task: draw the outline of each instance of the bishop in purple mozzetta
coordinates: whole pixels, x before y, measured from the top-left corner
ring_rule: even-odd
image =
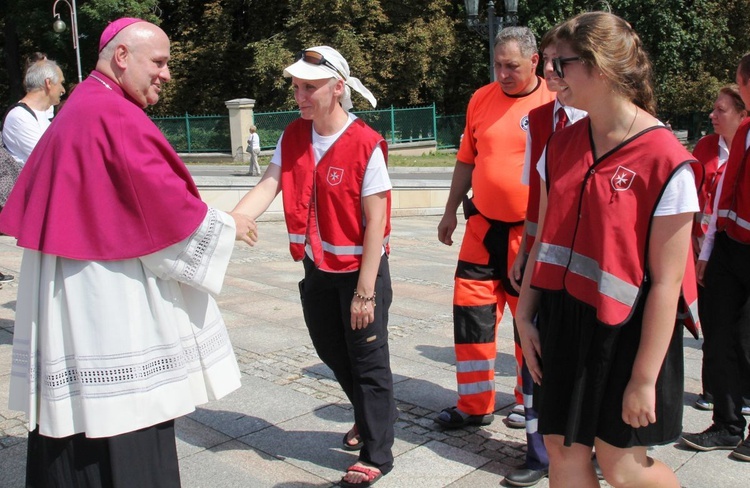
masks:
[[[0,217],[0,231],[16,237],[24,250],[17,300],[9,406],[27,413],[30,431],[27,464],[27,486],[180,486],[173,420],[194,410],[196,405],[224,396],[240,386],[239,372],[225,326],[213,296],[219,293],[236,238],[252,245],[257,238],[255,223],[243,214],[221,212],[203,203],[187,168],[143,109],[157,103],[163,84],[169,81],[169,38],[159,27],[137,18],[122,18],[108,25],[101,36],[97,68],[78,86],[32,152]]]

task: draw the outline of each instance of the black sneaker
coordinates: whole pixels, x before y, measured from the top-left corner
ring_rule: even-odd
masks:
[[[735,448],[730,455],[737,459],[743,461],[750,461],[750,434],[740,445]]]
[[[687,434],[682,434],[682,440],[684,444],[699,451],[710,451],[722,449],[727,450],[734,450],[742,441],[742,436],[731,434],[725,429],[714,424],[701,433]]]
[[[509,472],[505,479],[506,484],[519,487],[530,487],[535,485],[542,479],[548,476],[548,468],[544,468],[539,470],[535,470],[529,469],[524,463],[524,465]]]
[[[14,280],[14,276],[12,275],[0,273],[0,283],[10,282]]]

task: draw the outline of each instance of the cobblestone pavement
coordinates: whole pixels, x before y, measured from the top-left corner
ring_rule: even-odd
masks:
[[[237,351],[241,371],[245,373],[310,396],[327,403],[336,404],[348,408],[348,401],[336,381],[328,376],[312,371],[304,371],[307,365],[319,362],[312,345],[287,349],[264,355],[260,355],[250,352],[244,353]],[[518,440],[518,436],[510,436],[505,432],[488,427],[472,427],[456,430],[443,430],[432,420],[438,412],[406,402],[400,401],[396,404],[400,412],[396,428],[411,437],[422,437],[423,442],[433,440],[474,453],[492,460],[507,461],[513,465],[522,464],[525,451],[521,446],[512,447],[507,442],[511,437],[515,444]],[[399,340],[394,338],[391,330],[391,340]],[[496,428],[501,422],[496,422]]]
[[[356,456],[340,449],[342,435],[352,424],[352,409],[331,374],[316,356],[304,326],[296,286],[302,275],[301,265],[289,258],[283,222],[260,223],[260,244],[253,249],[237,244],[219,301],[243,376],[243,387],[223,399],[202,406],[176,423],[183,487],[328,487],[337,481]],[[381,487],[473,487],[498,486],[506,472],[524,463],[525,432],[508,428],[502,420],[515,403],[512,392],[515,381],[512,330],[507,313],[499,328],[496,373],[496,420],[489,426],[445,431],[432,421],[438,410],[455,404],[455,361],[452,344],[452,282],[458,244],[448,248],[436,241],[437,217],[411,217],[393,219],[391,267],[395,300],[390,310],[389,340],[399,416],[396,426],[395,468],[377,484]],[[26,428],[22,414],[7,409],[16,281],[0,288],[0,488],[23,486]],[[652,452],[676,471],[683,487],[746,487],[747,465],[729,460],[726,451],[697,454],[669,444]],[[700,343],[688,338],[685,347],[687,371],[685,405],[691,404],[700,388]],[[0,237],[0,271],[19,274],[21,253],[10,237]],[[698,431],[708,426],[711,415],[685,407],[685,430]],[[464,229],[460,224],[453,241],[459,243]],[[544,479],[538,486],[544,488],[549,484]]]

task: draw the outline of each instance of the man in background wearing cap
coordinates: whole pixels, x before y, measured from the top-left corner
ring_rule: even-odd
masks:
[[[394,423],[397,416],[389,359],[387,321],[392,294],[388,262],[390,223],[391,186],[386,167],[387,146],[382,137],[348,111],[351,107],[350,88],[361,94],[375,107],[376,100],[357,78],[351,76],[347,61],[335,50],[325,45],[303,50],[296,62],[285,69],[284,75],[290,77],[301,117],[288,125],[279,141],[269,166],[257,186],[244,197],[234,210],[255,218],[266,210],[277,194],[283,190],[284,211],[293,259],[303,261],[306,278],[299,284],[304,316],[314,346],[321,360],[330,367],[353,406],[356,425],[344,436],[342,448],[360,451],[358,462],[348,468],[339,486],[369,486],[391,470],[393,462]]]
[[[539,58],[535,37],[527,27],[511,27],[502,30],[495,38],[494,68],[497,81],[484,86],[475,92],[468,105],[465,130],[460,147],[444,214],[438,226],[438,239],[446,245],[452,245],[452,235],[457,225],[456,212],[463,199],[466,227],[459,254],[454,287],[454,332],[458,393],[458,405],[442,410],[435,420],[446,429],[459,428],[469,425],[485,425],[492,422],[495,403],[496,328],[501,319],[506,304],[514,315],[518,297],[507,276],[519,249],[528,197],[528,187],[521,184],[529,110],[554,100],[555,96],[535,73]],[[516,342],[517,384],[515,394],[518,410],[513,412],[520,422],[515,427],[524,427],[524,414],[520,372],[523,357],[520,346]],[[465,198],[471,188],[473,195],[472,199]]]
[[[176,487],[180,485],[173,420],[194,410],[195,406],[239,388],[239,371],[223,320],[211,295],[219,292],[236,237],[252,245],[255,239],[255,224],[246,216],[224,213],[204,205],[184,164],[142,109],[157,102],[162,84],[168,81],[169,40],[161,28],[138,19],[121,19],[110,24],[102,34],[97,68],[82,82],[40,140],[24,168],[0,218],[0,231],[15,236],[24,251],[16,310],[9,407],[27,412],[30,429],[27,460],[27,486],[78,486]]]

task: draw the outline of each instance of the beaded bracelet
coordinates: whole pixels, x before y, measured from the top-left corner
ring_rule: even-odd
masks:
[[[374,303],[376,296],[376,294],[373,290],[373,295],[370,297],[366,297],[362,295],[359,294],[356,288],[354,290],[354,297],[358,298],[366,302],[370,301]]]

